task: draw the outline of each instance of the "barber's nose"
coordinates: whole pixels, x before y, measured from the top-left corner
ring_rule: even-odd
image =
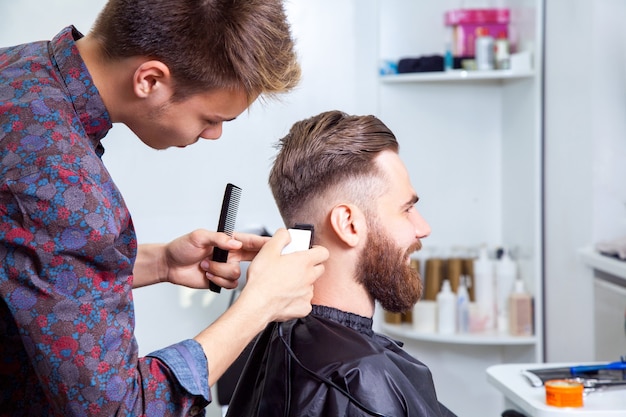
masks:
[[[211,126],[205,129],[200,135],[201,139],[212,140],[216,140],[220,138],[222,134],[222,123],[220,123]]]

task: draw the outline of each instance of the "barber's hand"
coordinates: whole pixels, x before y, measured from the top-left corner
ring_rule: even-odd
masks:
[[[290,241],[290,236],[288,230],[280,228],[275,234],[272,239],[263,246],[248,268],[246,285],[237,301],[243,303],[251,311],[266,318],[267,322],[276,321],[283,321],[294,318],[306,316],[311,310],[311,300],[313,296],[313,284],[324,272],[324,262],[328,259],[329,253],[327,249],[320,246],[316,246],[308,250],[281,255],[281,251]]]
[[[269,238],[257,235],[244,233],[235,233],[232,238],[223,233],[198,229],[173,241],[165,246],[165,262],[167,266],[167,280],[171,283],[197,289],[209,289],[209,279],[221,287],[228,289],[236,288],[241,273],[240,262],[252,260]],[[228,259],[226,263],[210,261],[215,246],[229,251]]]

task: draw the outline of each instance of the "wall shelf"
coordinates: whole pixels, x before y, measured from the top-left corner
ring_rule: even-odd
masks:
[[[533,70],[522,71],[506,70],[473,71],[459,70],[453,70],[451,71],[428,72],[416,73],[410,73],[381,75],[380,80],[384,83],[402,83],[425,82],[453,82],[476,81],[499,81],[511,79],[530,78],[536,74]]]
[[[395,336],[412,339],[412,340],[451,344],[485,345],[500,346],[523,345],[534,345],[537,341],[534,336],[528,337],[519,337],[504,335],[495,332],[444,335],[436,333],[424,333],[415,331],[410,324],[392,324],[384,323],[382,326],[383,331],[390,336]]]

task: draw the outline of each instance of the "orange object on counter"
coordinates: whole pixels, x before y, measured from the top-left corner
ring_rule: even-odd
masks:
[[[559,379],[557,380],[549,380],[544,383],[546,394],[546,404],[557,407],[583,407],[583,384],[575,380],[565,379]]]

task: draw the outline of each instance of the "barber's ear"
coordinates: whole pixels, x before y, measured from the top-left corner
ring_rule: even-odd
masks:
[[[137,97],[145,99],[152,99],[161,102],[165,102],[169,100],[173,94],[171,73],[169,69],[163,62],[156,60],[150,60],[142,63],[137,67],[133,76],[133,91]]]
[[[351,204],[339,204],[331,210],[330,218],[331,226],[338,238],[350,247],[354,247],[358,245],[361,240],[365,239],[367,231],[364,213],[356,206]]]

